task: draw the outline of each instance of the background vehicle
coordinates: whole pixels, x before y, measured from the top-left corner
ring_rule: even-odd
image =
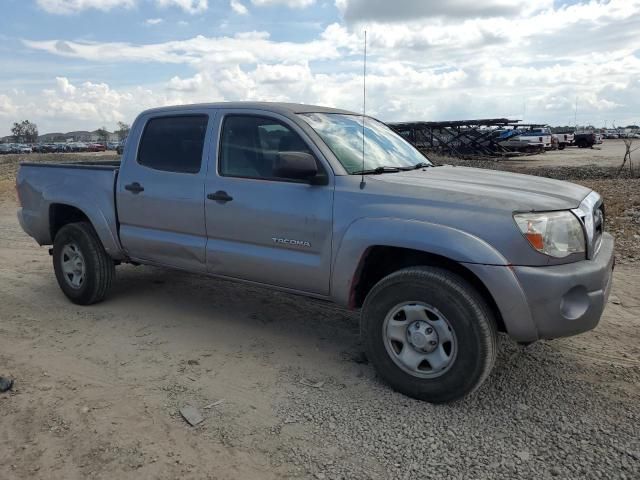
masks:
[[[580,148],[589,148],[593,146],[593,145],[597,143],[597,138],[595,133],[591,132],[577,132],[574,136],[574,141],[576,145]]]
[[[520,134],[516,138],[534,143],[542,144],[545,150],[551,149],[553,145],[552,142],[552,136],[550,128],[546,127],[541,128],[537,128],[528,130],[520,130]]]
[[[435,165],[383,123],[347,111],[304,105],[257,103],[224,103],[161,108],[144,112],[134,122],[120,162],[73,164],[22,164],[17,176],[17,191],[21,205],[18,214],[23,229],[41,245],[52,245],[53,266],[60,288],[71,301],[85,305],[103,300],[112,282],[117,262],[164,266],[257,284],[330,301],[361,311],[361,329],[368,357],[383,379],[400,392],[432,402],[449,402],[475,391],[489,374],[496,358],[498,330],[521,343],[576,334],[596,327],[610,293],[614,239],[604,231],[604,207],[600,196],[588,188],[560,181],[495,171]]]
[[[565,148],[574,144],[574,133],[570,132],[564,133],[554,133],[553,135],[557,140],[557,149],[562,150]]]
[[[106,146],[102,144],[98,143],[90,143],[92,144],[87,144],[87,151],[92,152],[102,152],[106,151]]]

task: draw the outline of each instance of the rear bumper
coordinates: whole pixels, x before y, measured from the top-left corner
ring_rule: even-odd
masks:
[[[525,342],[575,335],[595,328],[599,321],[606,305],[612,284],[612,273],[615,262],[613,237],[605,232],[600,250],[594,259],[562,265],[539,267],[513,266],[494,266],[471,264],[464,265],[474,272],[489,290],[500,312],[508,334],[516,341]]]
[[[615,263],[613,238],[605,232],[600,250],[594,259],[563,265],[543,267],[513,267],[516,277],[524,292],[531,310],[532,319],[536,327],[538,338],[547,339],[575,335],[595,328],[600,319],[608,299],[612,283],[612,273]]]

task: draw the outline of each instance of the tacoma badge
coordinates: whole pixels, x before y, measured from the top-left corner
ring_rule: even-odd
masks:
[[[272,241],[275,243],[281,244],[285,244],[295,246],[305,247],[310,248],[311,246],[310,242],[306,241],[289,239],[283,238],[272,237]]]

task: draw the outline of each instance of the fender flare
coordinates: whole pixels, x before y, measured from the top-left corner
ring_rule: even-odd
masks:
[[[403,220],[391,218],[360,218],[348,226],[337,248],[332,267],[331,296],[336,302],[348,307],[354,280],[368,249],[374,246],[383,246],[407,248],[441,256],[459,263],[473,273],[485,286],[495,301],[510,336],[518,341],[535,341],[539,336],[532,318],[527,299],[508,261],[495,249],[485,241],[476,236],[448,226],[415,220]]]
[[[341,305],[348,305],[354,277],[363,256],[368,249],[374,246],[386,246],[412,249],[442,256],[460,263],[477,263],[487,265],[508,265],[508,261],[496,250],[485,241],[466,232],[447,226],[421,221],[390,218],[374,218],[366,217],[355,220],[348,226],[337,247],[332,266],[331,296]]]
[[[108,217],[100,206],[95,197],[91,198],[88,192],[61,192],[56,186],[56,193],[52,195],[46,189],[43,193],[43,198],[46,202],[48,206],[47,211],[49,212],[52,205],[56,204],[69,206],[77,209],[83,213],[89,220],[96,232],[107,254],[115,260],[120,260],[124,259],[124,255],[119,240],[115,234],[117,227],[116,219]],[[53,243],[53,238],[51,238],[51,243]]]

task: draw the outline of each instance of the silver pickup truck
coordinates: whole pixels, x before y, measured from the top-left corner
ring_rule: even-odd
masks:
[[[17,177],[18,216],[23,229],[41,245],[52,245],[53,266],[60,288],[71,301],[85,306],[104,299],[120,262],[156,265],[253,283],[321,299],[361,311],[361,330],[368,357],[384,380],[402,393],[434,403],[456,400],[477,389],[494,366],[498,331],[521,343],[577,334],[596,327],[608,298],[614,262],[614,241],[604,230],[604,207],[601,196],[585,187],[544,178],[477,169],[435,165],[381,122],[346,111],[305,105],[273,103],[222,103],[160,108],[143,112],[134,122],[120,163],[22,164]]]

